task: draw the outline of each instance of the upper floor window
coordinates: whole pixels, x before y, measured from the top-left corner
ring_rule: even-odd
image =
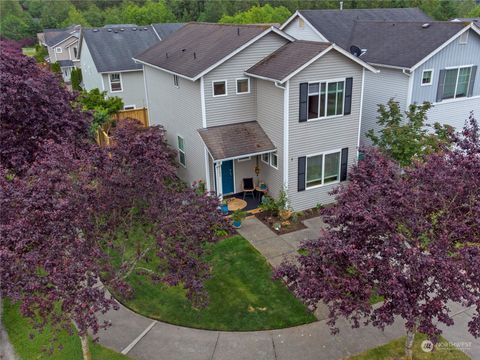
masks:
[[[277,152],[275,152],[270,154],[270,165],[276,169],[278,169],[278,156]]]
[[[179,87],[179,79],[178,75],[173,75],[173,83],[175,87]]]
[[[110,88],[111,92],[121,92],[123,88],[122,86],[121,75],[120,73],[111,73],[110,75],[109,73],[110,84]]]
[[[220,81],[215,81],[212,83],[213,91],[213,95],[214,97],[219,96],[226,96],[227,94],[227,82],[226,80],[222,80]]]
[[[467,44],[468,42],[469,31],[468,30],[466,31],[460,36],[459,43],[462,44]]]
[[[330,81],[314,83],[309,83],[308,88],[308,120],[330,116],[343,115],[344,91],[345,80],[340,81]]]
[[[243,94],[250,93],[250,80],[251,79],[247,78],[236,79],[236,93],[239,94]]]
[[[421,86],[432,85],[433,75],[433,70],[431,69],[427,69],[429,70],[423,70],[422,74],[421,85]]]
[[[443,92],[442,99],[449,99],[463,97],[467,96],[468,91],[471,78],[472,67],[462,67],[460,68],[448,69],[444,71],[443,88]]]
[[[186,161],[185,146],[183,136],[182,138],[179,134],[177,137],[177,146],[178,150],[179,162],[182,166],[186,167]]]
[[[341,151],[336,151],[334,152],[308,156],[306,158],[306,174],[305,178],[306,182],[306,188],[310,188],[319,186],[339,181],[340,177],[340,163]]]
[[[62,53],[62,51],[63,51],[61,47],[56,47],[55,50],[56,53]]]
[[[73,47],[74,57],[75,58],[77,58],[77,47]]]

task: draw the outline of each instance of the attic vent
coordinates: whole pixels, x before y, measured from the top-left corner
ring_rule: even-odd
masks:
[[[425,29],[430,27],[430,23],[426,23],[422,25],[422,28]]]

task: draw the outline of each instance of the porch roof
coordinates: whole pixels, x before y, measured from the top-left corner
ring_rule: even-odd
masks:
[[[224,125],[216,126],[198,130],[201,137],[214,161],[232,159],[247,156],[251,156],[275,151],[276,149],[274,145],[260,125],[255,121]]]

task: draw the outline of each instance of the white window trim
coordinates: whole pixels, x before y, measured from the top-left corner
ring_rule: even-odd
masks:
[[[319,106],[320,104],[320,91],[321,83],[326,83],[326,87],[325,89],[326,93],[325,100],[325,114],[327,113],[328,93],[328,84],[330,83],[339,82],[343,81],[344,85],[344,89],[343,90],[344,93],[343,98],[344,96],[343,102],[345,102],[345,86],[347,77],[344,78],[340,78],[324,80],[313,81],[309,81],[308,84],[308,88],[309,86],[310,84],[314,84],[318,83],[319,85]],[[337,115],[333,115],[320,117],[309,119],[308,118],[308,100],[309,94],[308,89],[307,87],[307,122],[314,121],[329,119],[345,116],[344,113],[345,104],[343,104],[342,109],[342,113]],[[352,91],[353,93],[353,88]]]
[[[425,69],[422,71],[422,75],[420,80],[421,84],[419,85],[424,86],[431,86],[433,83],[434,69]],[[424,73],[430,71],[431,73],[430,82],[428,83],[423,83],[423,81]]]
[[[466,31],[460,35],[459,40],[459,44],[464,45],[468,44],[469,32],[468,30]],[[462,37],[465,36],[465,41],[462,41]]]
[[[109,84],[110,88],[110,92],[113,93],[118,93],[123,92],[124,87],[123,86],[122,74],[120,72],[118,73],[109,73],[108,76]],[[112,90],[112,86],[111,75],[113,74],[119,74],[119,78],[121,87],[121,90]]]
[[[276,152],[274,152],[269,154],[270,166],[273,168],[278,170],[278,153]],[[276,155],[277,159],[277,166],[275,166],[273,165],[273,161],[272,161],[274,153]]]
[[[212,97],[223,97],[228,95],[228,84],[227,80],[215,80],[213,81],[212,82]],[[225,94],[217,95],[215,95],[214,90],[214,85],[217,83],[221,83],[224,82],[225,84]]]
[[[62,53],[63,51],[62,47],[56,47],[55,49],[55,53]]]
[[[132,110],[136,109],[136,105],[124,105],[124,110]]]
[[[270,153],[265,153],[260,155],[261,157],[261,161],[266,164],[269,165],[270,165]],[[264,155],[267,155],[268,159],[266,162],[263,158]]]
[[[307,155],[306,157],[305,164],[305,190],[308,190],[322,187],[336,184],[340,183],[341,167],[341,157],[342,149],[335,149],[337,150],[333,150],[325,152]],[[323,157],[322,162],[322,183],[318,185],[310,186],[310,188],[307,184],[308,174],[308,158],[317,156],[321,155],[324,156]],[[325,156],[334,153],[339,153],[340,159],[339,157],[339,161],[338,180],[334,182],[330,182],[327,184],[324,183],[324,176],[325,160]]]
[[[471,68],[475,65],[471,64],[470,65],[454,66],[449,67],[445,67],[445,70],[452,70],[457,69],[457,75],[456,80],[454,94],[454,98],[442,99],[441,103],[448,101],[456,100],[457,98],[457,93],[458,81],[460,73],[460,69],[465,68]],[[469,79],[468,78],[467,95],[468,93],[468,89],[470,84],[472,72],[472,70],[470,70]],[[461,97],[458,99],[468,98],[470,98],[466,95]]]
[[[251,160],[251,156],[245,156],[247,157],[238,158],[237,161],[239,162],[243,162]]]
[[[239,95],[250,94],[250,78],[246,77],[242,78],[236,78],[235,83],[235,87],[236,95]],[[241,80],[247,80],[248,82],[248,91],[246,92],[238,92],[238,81]]]
[[[186,157],[185,144],[185,140],[183,136],[179,134],[177,134],[177,142],[178,158],[178,162],[182,167],[186,168]],[[179,138],[181,138],[183,142],[184,149],[182,150],[180,149],[179,144]],[[183,153],[185,161],[185,164],[182,164],[180,160],[180,153]]]

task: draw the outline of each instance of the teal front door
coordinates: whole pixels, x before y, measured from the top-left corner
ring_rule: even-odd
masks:
[[[233,160],[229,160],[227,161],[223,161],[221,165],[222,177],[222,194],[225,195],[234,193],[234,187],[233,166]]]

